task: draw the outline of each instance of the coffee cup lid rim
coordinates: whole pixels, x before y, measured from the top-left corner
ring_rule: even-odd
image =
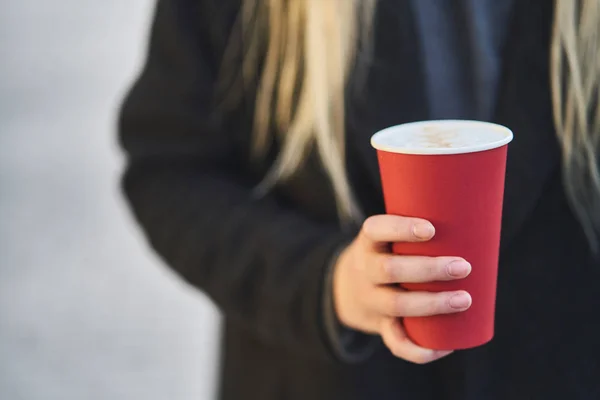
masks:
[[[472,120],[456,120],[431,120],[412,122],[388,127],[377,132],[371,137],[371,145],[377,150],[394,153],[404,154],[425,155],[442,155],[461,154],[485,151],[501,147],[512,141],[513,137],[512,131],[508,128],[502,125],[487,122]],[[392,146],[382,142],[382,138],[400,131],[410,129],[428,127],[449,127],[455,129],[459,129],[462,127],[471,129],[478,128],[495,131],[502,134],[498,139],[483,143],[479,143],[471,146],[451,147],[416,147]]]

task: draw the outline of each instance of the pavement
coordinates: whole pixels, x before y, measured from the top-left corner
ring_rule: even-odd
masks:
[[[131,217],[117,185],[124,161],[116,142],[115,113],[123,94],[138,70],[145,51],[148,27],[154,2],[150,0],[22,0],[3,3],[0,19],[0,400],[209,400],[213,398],[218,374],[219,312],[205,296],[181,282],[151,251]]]

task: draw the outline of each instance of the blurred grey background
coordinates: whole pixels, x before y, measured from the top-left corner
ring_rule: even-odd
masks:
[[[0,400],[143,399],[195,400],[213,398],[218,367],[218,312],[204,296],[182,285],[149,250],[126,208],[117,185],[123,162],[115,138],[115,112],[124,92],[139,69],[144,54],[149,20],[154,4],[153,0],[23,0],[3,2],[0,22]]]

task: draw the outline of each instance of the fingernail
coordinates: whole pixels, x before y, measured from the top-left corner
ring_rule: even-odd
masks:
[[[457,260],[453,261],[447,265],[447,271],[448,275],[459,278],[466,277],[471,271],[471,264],[463,260]]]
[[[449,304],[451,308],[461,310],[466,309],[470,307],[472,301],[471,297],[468,293],[462,292],[464,293],[459,293],[452,296],[449,300]]]
[[[418,223],[420,224],[415,224],[413,227],[413,232],[414,236],[420,239],[429,239],[434,235],[435,231],[434,226],[429,223]]]

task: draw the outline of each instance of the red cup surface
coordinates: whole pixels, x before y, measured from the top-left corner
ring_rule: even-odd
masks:
[[[408,124],[390,128],[373,136],[372,143],[377,151],[386,210],[388,214],[423,218],[432,222],[436,229],[436,235],[431,241],[419,243],[395,243],[392,247],[394,253],[402,255],[447,256],[456,256],[464,258],[472,264],[472,273],[465,279],[447,282],[433,282],[421,284],[401,284],[404,289],[435,292],[459,290],[466,290],[471,294],[473,302],[467,311],[444,315],[404,318],[403,323],[409,338],[419,345],[431,349],[452,350],[476,347],[489,342],[493,337],[502,208],[508,142],[512,139],[512,133],[506,128],[497,125],[471,121],[435,121]],[[385,144],[382,135],[400,135],[407,129],[426,127],[433,125],[444,129],[451,127],[453,132],[468,128],[472,134],[491,132],[490,142],[452,148],[446,140],[443,147],[414,148],[397,146],[391,147]]]

